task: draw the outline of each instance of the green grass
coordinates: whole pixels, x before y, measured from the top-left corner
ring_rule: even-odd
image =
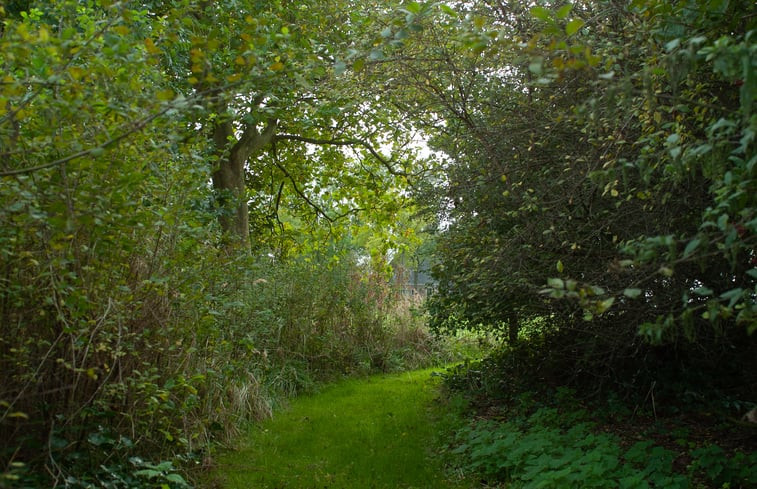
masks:
[[[288,410],[277,414],[274,419],[251,428],[243,445],[239,450],[222,455],[217,462],[216,475],[225,489],[270,488],[348,488],[352,489],[385,488],[463,488],[472,486],[462,481],[447,480],[440,458],[433,453],[439,427],[433,404],[437,391],[431,376],[432,369],[346,381],[326,387],[319,394],[295,399]]]

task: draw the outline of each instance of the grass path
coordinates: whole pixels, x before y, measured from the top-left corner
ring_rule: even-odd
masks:
[[[295,399],[288,410],[277,414],[274,419],[251,428],[244,444],[239,451],[227,453],[218,460],[217,474],[225,489],[331,489],[466,488],[471,486],[459,481],[446,480],[440,461],[432,453],[438,425],[431,406],[437,391],[429,369],[414,372],[344,381],[327,387],[317,394]]]

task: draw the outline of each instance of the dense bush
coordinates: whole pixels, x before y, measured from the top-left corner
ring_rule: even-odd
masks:
[[[431,324],[442,332],[465,326],[505,332],[504,339],[514,345],[521,337],[518,330],[536,319],[544,324],[539,366],[565,377],[595,378],[594,388],[646,389],[655,376],[682,386],[695,375],[709,383],[737,384],[747,394],[754,381],[750,365],[757,350],[754,310],[757,291],[755,204],[756,186],[754,20],[741,14],[750,2],[697,0],[674,2],[542,2],[534,7],[517,2],[453,2],[460,12],[446,11],[420,33],[414,48],[438,53],[422,70],[415,65],[391,73],[402,80],[400,97],[410,89],[417,101],[406,101],[408,110],[431,136],[429,144],[442,162],[438,179],[421,189],[428,213],[436,218],[438,231],[432,273],[439,283],[430,299]]]
[[[394,370],[422,365],[432,361],[438,346],[423,327],[423,318],[393,293],[384,277],[357,265],[354,253],[333,261],[338,251],[295,257],[288,261],[241,256],[233,260],[195,241],[201,229],[179,226],[151,236],[160,226],[115,227],[112,223],[106,228],[110,245],[88,252],[87,265],[79,269],[75,253],[103,238],[96,228],[78,234],[59,250],[40,241],[7,238],[4,254],[13,257],[3,271],[17,284],[35,284],[3,291],[3,322],[14,329],[3,336],[3,437],[3,465],[12,469],[4,474],[3,484],[12,487],[29,485],[107,483],[115,487],[135,487],[140,476],[147,487],[157,476],[179,481],[173,467],[200,465],[212,441],[228,439],[246,419],[269,416],[276,401],[310,388],[314,383],[347,374]],[[162,462],[156,470],[146,461],[165,459],[175,463]],[[59,266],[57,259],[70,263],[72,268]]]

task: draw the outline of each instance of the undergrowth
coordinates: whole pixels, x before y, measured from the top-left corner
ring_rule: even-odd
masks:
[[[128,488],[189,487],[194,477],[206,469],[213,446],[233,439],[245,421],[269,417],[282,400],[311,390],[316,384],[341,377],[408,369],[446,362],[452,358],[442,342],[428,333],[418,301],[395,294],[383,275],[357,263],[357,256],[341,249],[303,254],[278,263],[268,256],[236,258],[206,255],[193,238],[177,230],[175,235],[156,238],[157,257],[142,257],[134,251],[126,268],[113,264],[124,258],[116,253],[92,256],[92,262],[101,264],[61,277],[71,284],[59,283],[55,268],[47,277],[49,290],[35,285],[45,279],[35,263],[6,272],[18,275],[17,282],[29,285],[3,291],[0,295],[0,313],[4,324],[13,330],[0,341],[0,360],[4,377],[0,391],[0,433],[5,438],[0,453],[0,488],[69,487]],[[163,250],[164,243],[173,241],[173,249]],[[329,258],[341,252],[340,262]]]
[[[687,383],[688,391],[674,402],[666,390],[660,387],[656,403],[652,388],[634,396],[632,391],[603,391],[598,396],[589,383],[582,384],[585,389],[582,395],[576,388],[555,384],[556,359],[544,357],[537,346],[544,340],[537,338],[534,345],[525,344],[502,349],[485,359],[459,365],[445,373],[445,389],[468,406],[469,423],[457,429],[449,444],[460,470],[479,474],[487,483],[516,488],[686,488],[697,489],[712,488],[733,489],[754,487],[757,482],[757,454],[754,450],[755,426],[733,420],[729,410],[736,405],[743,410],[753,406],[747,402],[708,398],[706,389]],[[543,374],[541,383],[534,381]]]
[[[675,463],[682,455],[680,450],[673,450],[657,445],[652,440],[642,439],[628,447],[620,437],[602,430],[599,424],[590,420],[585,410],[565,411],[552,407],[541,407],[529,415],[519,414],[504,421],[481,420],[458,431],[453,452],[464,457],[466,469],[479,473],[489,482],[505,482],[514,488],[608,488],[677,488],[682,489],[699,487],[746,488],[757,482],[757,453],[738,452],[730,457],[716,444],[706,445],[690,452],[691,461],[682,474],[676,470]]]

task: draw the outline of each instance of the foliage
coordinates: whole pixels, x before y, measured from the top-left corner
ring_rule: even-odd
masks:
[[[754,331],[754,230],[750,228],[756,203],[746,195],[754,195],[754,143],[753,94],[757,87],[754,83],[754,26],[732,15],[745,7],[738,2],[696,2],[692,5],[648,2],[631,5],[625,19],[640,18],[645,30],[625,34],[614,48],[603,52],[592,46],[605,60],[595,93],[579,121],[586,123],[593,144],[603,149],[603,167],[589,174],[591,180],[602,187],[603,195],[614,198],[617,211],[627,214],[638,200],[642,204],[634,213],[660,223],[661,228],[620,239],[618,264],[622,279],[619,283],[601,282],[602,292],[592,303],[626,309],[657,307],[655,313],[638,319],[641,333],[654,343],[674,341],[682,337],[695,342],[708,325],[723,329],[733,325]],[[677,215],[659,216],[661,208],[670,209],[675,201],[687,204]],[[632,57],[618,52],[631,41],[640,48]],[[638,35],[648,32],[646,42]]]
[[[7,375],[4,390],[19,384],[22,394],[3,406],[10,412],[3,425],[14,452],[3,452],[7,460],[36,467],[49,459],[60,480],[92,480],[104,484],[134,476],[149,479],[163,475],[137,471],[126,459],[137,456],[186,456],[181,465],[198,466],[213,440],[224,440],[236,433],[242,420],[269,416],[277,399],[310,390],[315,382],[351,373],[396,370],[434,362],[441,349],[418,320],[408,323],[407,305],[397,300],[380,274],[368,274],[355,264],[356,256],[324,253],[276,265],[272,258],[209,262],[208,258],[183,261],[180,270],[161,269],[142,285],[139,315],[116,314],[120,309],[135,305],[130,289],[117,296],[112,290],[98,328],[82,338],[82,332],[58,333],[62,339],[82,341],[81,349],[69,350],[66,342],[44,335],[45,329],[36,330],[33,344],[30,329],[3,340],[12,349],[14,344],[26,345],[3,355]],[[77,389],[56,390],[41,380],[50,378]],[[26,301],[46,307],[38,295],[46,289],[34,289]],[[88,309],[98,305],[89,289]],[[36,342],[49,353],[46,358],[33,346]],[[75,369],[65,363],[66,357],[76,360]],[[37,396],[44,396],[45,405],[37,404]],[[39,438],[53,441],[40,446]],[[109,271],[101,261],[99,272]],[[39,316],[38,308],[28,313]]]
[[[9,441],[0,451],[4,485],[183,484],[177,471],[199,465],[212,443],[233,434],[240,420],[269,415],[277,396],[299,394],[321,378],[422,365],[445,352],[422,326],[425,316],[387,287],[388,255],[416,247],[426,220],[436,222],[436,289],[429,304],[430,321],[437,330],[503,330],[518,356],[506,358],[514,369],[532,367],[546,380],[582,379],[632,389],[665,378],[672,387],[691,377],[738,389],[753,383],[757,224],[755,213],[755,27],[746,0],[542,3],[531,8],[520,2],[413,2],[194,0],[138,1],[14,0],[0,6],[0,339],[0,436]],[[480,382],[501,389],[509,380],[494,356]],[[428,136],[429,158],[420,158],[417,140]]]
[[[0,419],[2,486],[183,487],[214,444],[235,434],[241,421],[269,416],[276,400],[304,391],[315,382],[347,373],[394,369],[426,363],[439,350],[416,316],[410,325],[395,318],[406,314],[380,272],[357,262],[371,251],[339,240],[349,234],[336,221],[366,230],[374,226],[385,237],[403,233],[403,221],[392,218],[407,200],[401,194],[402,173],[411,162],[374,158],[367,147],[383,142],[387,133],[357,123],[381,116],[360,105],[361,99],[332,68],[344,31],[322,31],[322,24],[345,25],[340,8],[319,3],[167,1],[129,2],[56,0],[50,2],[16,1],[0,6],[0,225]],[[225,247],[224,222],[231,209],[209,184],[223,157],[211,135],[220,123],[260,130],[268,117],[278,118],[280,142],[246,159],[241,200],[252,214],[255,254]],[[365,144],[329,145],[307,142],[320,139],[339,140],[360,138]]]
[[[543,3],[531,9],[518,2],[453,2],[455,9],[444,8],[406,44],[405,53],[412,61],[389,73],[401,82],[395,96],[429,137],[440,163],[438,180],[415,190],[429,215],[435,216],[438,230],[434,274],[439,283],[430,301],[431,324],[440,331],[469,327],[507,331],[506,340],[517,343],[519,328],[530,320],[541,320],[544,330],[569,343],[548,343],[594,365],[582,365],[604,381],[607,373],[617,385],[630,385],[622,375],[632,369],[684,372],[675,359],[685,358],[702,371],[714,371],[727,360],[741,361],[754,355],[755,249],[754,216],[754,49],[753,18],[740,16],[749,2],[609,2]]]
[[[685,475],[674,470],[674,462],[681,454],[655,444],[650,440],[638,441],[629,446],[622,445],[619,437],[601,430],[599,426],[590,420],[586,411],[570,403],[571,391],[562,390],[557,397],[557,408],[533,402],[525,393],[520,400],[520,407],[509,413],[506,421],[482,420],[461,429],[456,436],[454,452],[464,456],[464,467],[482,475],[490,482],[505,482],[510,487],[537,488],[590,487],[649,488],[653,487],[678,488],[696,487],[705,481],[713,487],[749,487],[757,478],[757,455],[740,452],[730,457],[716,445],[707,445],[690,451],[692,461]]]

